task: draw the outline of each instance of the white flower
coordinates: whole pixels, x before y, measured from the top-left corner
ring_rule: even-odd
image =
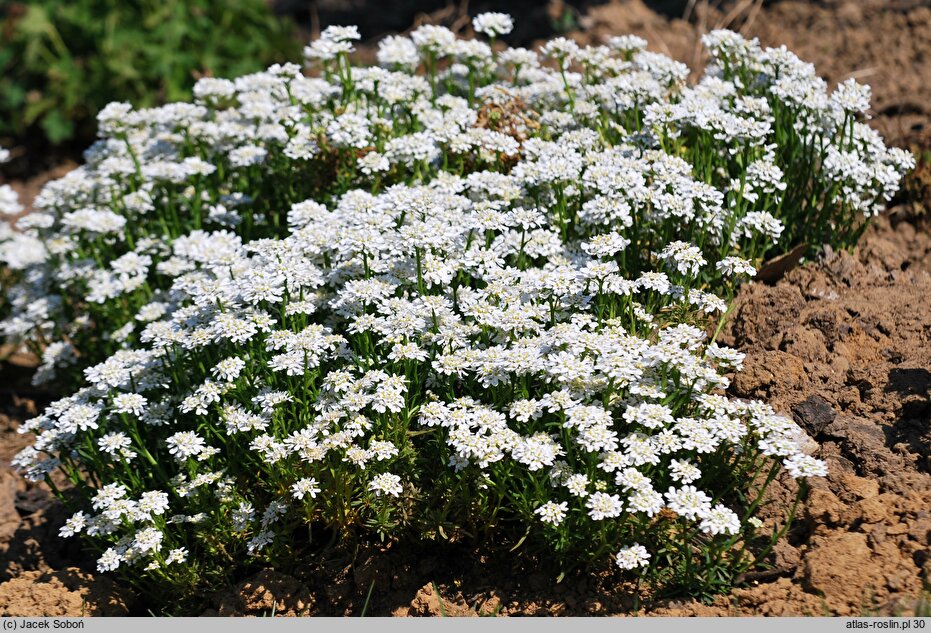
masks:
[[[321,33],[320,38],[338,42],[352,41],[361,39],[358,27],[353,25],[347,26],[340,26],[332,25],[325,28]]]
[[[254,519],[255,517],[255,510],[251,503],[245,501],[240,503],[238,507],[232,512],[231,517],[234,531],[240,532],[246,530]]]
[[[750,261],[738,257],[728,256],[717,262],[714,266],[723,273],[729,276],[738,276],[743,275],[748,277],[752,277],[756,275],[756,269]]]
[[[411,39],[418,48],[429,50],[435,53],[444,54],[456,40],[455,34],[446,27],[434,25],[426,24],[414,30],[411,34]]]
[[[623,414],[623,419],[632,424],[639,424],[651,429],[658,429],[673,423],[675,419],[672,414],[672,410],[664,405],[649,403],[644,403],[634,406],[628,407]]]
[[[145,528],[137,533],[132,545],[132,549],[136,552],[142,554],[150,552],[156,552],[161,549],[161,545],[164,535],[157,528]]]
[[[708,511],[700,523],[700,527],[703,532],[713,535],[724,534],[737,534],[740,530],[740,523],[736,513],[718,503]]]
[[[157,516],[164,514],[169,507],[168,494],[161,491],[147,491],[141,495],[138,505],[139,510],[146,513]]]
[[[245,145],[234,149],[229,154],[229,159],[232,166],[237,167],[246,167],[261,164],[267,155],[267,149],[256,145]]]
[[[795,454],[783,460],[783,464],[791,476],[795,478],[816,477],[814,476],[822,477],[827,475],[827,467],[824,461],[802,454]]]
[[[383,494],[391,495],[396,497],[400,495],[403,490],[400,477],[390,473],[385,473],[375,476],[369,484],[369,490],[373,491],[377,497]]]
[[[651,517],[660,512],[664,507],[662,494],[661,495],[651,487],[643,487],[635,490],[629,497],[627,510],[631,512],[642,512]]]
[[[472,22],[473,28],[477,33],[481,33],[493,38],[503,35],[509,34],[513,29],[514,24],[512,17],[504,13],[494,12],[487,12],[477,15]]]
[[[635,543],[634,545],[622,548],[615,556],[615,561],[620,568],[626,570],[631,570],[640,567],[648,566],[651,556],[644,546]]]
[[[320,491],[320,488],[315,478],[302,478],[295,482],[291,487],[292,495],[295,499],[302,500],[305,495],[315,498]]]
[[[73,229],[102,234],[120,234],[127,222],[126,218],[106,209],[86,208],[66,213],[62,218],[62,224]]]
[[[568,507],[567,502],[558,503],[550,501],[539,507],[533,512],[539,516],[542,522],[554,525],[559,525],[565,518]]]
[[[600,492],[595,492],[589,498],[586,503],[586,507],[589,508],[589,516],[596,521],[619,516],[623,511],[624,506],[619,496]]]
[[[9,184],[0,185],[0,216],[7,215],[17,215],[24,209],[19,202],[18,194]],[[5,152],[8,156],[8,151],[0,148],[0,152]],[[0,159],[0,163],[6,162]]]
[[[743,235],[750,238],[761,235],[774,242],[778,241],[784,229],[783,223],[769,213],[764,211],[746,213],[748,214],[739,222],[739,227]]]
[[[92,501],[92,507],[96,510],[103,510],[109,507],[117,501],[122,499],[126,496],[127,490],[124,485],[117,483],[110,483],[97,490]]]
[[[645,49],[648,43],[647,40],[635,35],[622,35],[620,36],[612,36],[608,41],[608,46],[613,49],[624,52],[635,52]]]
[[[309,61],[316,60],[326,62],[336,59],[338,55],[351,53],[355,49],[348,40],[344,41],[339,41],[326,38],[321,38],[304,47],[303,52],[304,58]]]
[[[101,573],[117,570],[124,558],[117,552],[117,550],[111,547],[106,550],[97,562],[97,570]]]
[[[527,465],[530,471],[535,471],[547,466],[551,466],[557,457],[563,454],[564,450],[549,436],[543,433],[538,433],[531,437],[521,439],[517,445],[513,447],[511,453],[514,459],[523,464]]]
[[[667,508],[690,520],[706,517],[711,508],[710,503],[711,499],[703,492],[690,485],[685,485],[679,488],[670,487],[665,495]]]
[[[169,449],[169,453],[173,455],[180,460],[197,455],[203,451],[206,447],[205,440],[192,431],[186,431],[174,434],[166,439],[166,444]]]
[[[573,41],[564,37],[558,37],[546,43],[541,49],[541,53],[546,57],[559,60],[560,62],[567,61],[571,61],[579,52],[579,46]]]
[[[701,472],[699,468],[687,460],[673,459],[670,463],[670,473],[673,480],[681,483],[688,484],[693,482],[701,477]]]
[[[367,175],[370,175],[387,172],[390,168],[390,163],[386,157],[375,151],[371,151],[358,159],[357,163],[361,172]]]
[[[123,433],[119,432],[111,432],[98,439],[98,445],[102,451],[108,454],[113,455],[131,445],[131,441],[129,437]]]
[[[226,79],[211,77],[202,77],[194,84],[193,93],[196,98],[202,100],[209,98],[227,99],[233,96],[235,92],[235,84],[231,81]]]
[[[182,547],[176,549],[170,550],[165,560],[165,564],[180,563],[186,562],[188,557],[189,553],[187,549]]]
[[[251,554],[257,554],[273,541],[275,536],[273,532],[266,530],[260,532],[254,537],[247,542],[247,551]]]
[[[669,243],[657,256],[671,262],[675,265],[677,271],[682,274],[696,276],[707,262],[702,255],[701,249],[696,246],[680,241]]]
[[[416,67],[420,60],[416,45],[411,39],[401,36],[392,35],[394,36],[388,36],[380,41],[378,46],[377,59],[379,63],[385,66],[392,66],[396,65],[409,68]]]
[[[575,474],[566,478],[564,485],[568,488],[570,493],[578,497],[584,497],[588,495],[589,478],[583,474]]]
[[[142,415],[148,403],[147,399],[143,395],[132,393],[120,393],[113,398],[113,406],[115,412],[129,414],[137,418]]]
[[[79,533],[84,529],[87,524],[87,516],[83,511],[79,511],[66,520],[65,524],[59,529],[59,536],[64,537],[69,537]]]
[[[219,362],[211,371],[212,375],[218,379],[227,382],[234,382],[239,376],[241,372],[246,366],[246,361],[238,357],[231,357]]]
[[[870,86],[858,84],[854,79],[850,78],[839,84],[830,98],[832,103],[844,113],[860,114],[864,113],[869,109],[870,105],[871,91]]]

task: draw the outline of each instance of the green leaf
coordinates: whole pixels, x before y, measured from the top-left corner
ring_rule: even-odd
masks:
[[[49,140],[53,143],[57,144],[72,138],[74,134],[74,126],[73,122],[67,119],[60,110],[52,110],[42,120],[41,126]]]

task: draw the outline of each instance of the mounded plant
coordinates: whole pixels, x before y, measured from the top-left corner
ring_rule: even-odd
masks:
[[[863,121],[869,90],[849,81],[829,94],[811,67],[784,49],[766,49],[724,30],[705,37],[713,61],[697,85],[686,86],[687,68],[628,36],[586,49],[560,37],[536,52],[459,39],[440,26],[382,40],[376,68],[350,64],[354,27],[330,27],[304,50],[312,75],[291,64],[231,80],[205,77],[195,85],[195,102],[140,110],[113,103],[100,114],[101,140],[87,152],[87,165],[45,188],[33,212],[0,249],[17,279],[4,329],[43,355],[40,377],[77,389],[22,426],[38,439],[15,460],[27,476],[40,480],[61,469],[75,486],[66,496],[78,507],[61,534],[82,534],[99,552],[98,566],[160,596],[195,595],[238,574],[246,561],[280,566],[312,555],[329,541],[361,537],[498,539],[551,554],[563,568],[609,561],[655,588],[681,587],[705,595],[730,588],[737,575],[759,565],[786,526],[758,519],[766,488],[783,470],[797,479],[826,474],[802,429],[761,403],[729,399],[724,392],[743,355],[713,342],[738,283],[753,276],[761,259],[801,244],[851,244],[863,220],[894,193],[911,155],[888,147]],[[495,39],[512,28],[507,15],[476,17],[476,31]]]

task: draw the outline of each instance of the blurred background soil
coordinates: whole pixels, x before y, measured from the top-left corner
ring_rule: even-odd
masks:
[[[931,1],[921,0],[720,0],[662,0],[463,2],[336,0],[276,0],[275,10],[296,20],[305,38],[329,24],[358,24],[365,40],[359,47],[359,60],[373,59],[377,38],[427,22],[444,24],[468,34],[470,16],[489,9],[514,14],[517,26],[508,43],[529,46],[560,33],[584,43],[601,43],[612,34],[635,33],[647,39],[651,49],[671,55],[698,70],[703,63],[700,35],[714,28],[733,28],[770,46],[787,45],[833,84],[850,77],[873,86],[873,125],[892,143],[915,150],[924,159],[899,198],[871,227],[853,253],[826,250],[818,260],[805,263],[773,283],[752,283],[741,289],[723,340],[748,354],[743,371],[732,378],[732,396],[763,399],[798,422],[820,445],[819,455],[829,461],[830,476],[816,481],[786,541],[771,555],[771,570],[744,578],[744,587],[707,605],[688,598],[641,603],[613,571],[568,577],[559,584],[529,559],[516,564],[493,553],[450,544],[373,546],[334,551],[293,576],[266,569],[209,600],[208,615],[569,615],[905,615],[931,611],[927,592],[931,579],[931,199]],[[0,616],[148,614],[148,607],[107,577],[96,575],[93,558],[76,542],[56,536],[66,514],[45,485],[28,484],[9,469],[9,459],[29,442],[15,428],[55,396],[29,388],[29,358],[16,355],[0,365]],[[17,180],[8,180],[28,205],[43,183],[75,167],[79,154],[65,150],[50,155],[18,157]],[[772,494],[775,501],[795,495],[789,482],[780,482]]]

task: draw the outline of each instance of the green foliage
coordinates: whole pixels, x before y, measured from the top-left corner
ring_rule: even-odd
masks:
[[[233,0],[225,3],[208,0],[35,0],[26,4],[12,3],[0,15],[0,134],[21,138],[37,133],[55,145],[73,140],[84,144],[95,134],[94,116],[108,101],[129,101],[139,108],[189,98],[191,87],[200,75],[234,76],[263,69],[270,64],[294,57],[298,48],[289,23],[274,16],[262,0]]]

